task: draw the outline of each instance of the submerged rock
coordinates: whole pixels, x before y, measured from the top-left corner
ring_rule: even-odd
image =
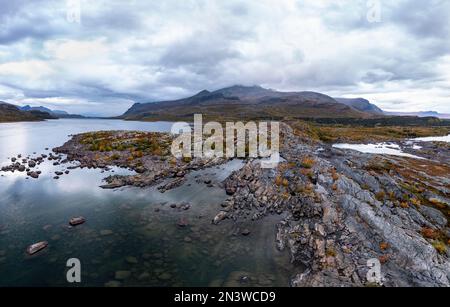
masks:
[[[138,260],[137,258],[132,256],[129,256],[125,258],[126,262],[130,264],[138,264]]]
[[[131,271],[116,271],[115,274],[115,279],[118,280],[125,280],[131,277]]]
[[[85,223],[86,221],[86,219],[85,218],[80,216],[81,217],[75,217],[71,219],[70,218],[69,224],[72,226],[77,226]]]
[[[172,275],[170,273],[166,272],[163,273],[159,275],[158,274],[158,279],[165,281],[172,279]]]
[[[241,233],[243,236],[247,236],[251,234],[249,233],[251,233],[249,229],[243,229]]]
[[[110,281],[106,283],[103,285],[106,287],[119,287],[121,286],[121,282],[117,281]]]
[[[218,224],[227,217],[227,212],[223,211],[222,211],[218,213],[214,218],[212,222],[212,223],[216,225]]]
[[[108,236],[113,234],[113,231],[111,230],[105,229],[107,230],[101,230],[100,233],[101,236]]]
[[[181,217],[177,222],[177,226],[181,228],[187,227],[189,224],[188,220],[184,217]]]
[[[33,255],[48,247],[48,245],[49,245],[47,241],[43,241],[30,245],[26,250],[29,255]]]
[[[142,281],[146,280],[150,278],[150,274],[148,272],[144,272],[140,274],[137,278],[138,280]]]

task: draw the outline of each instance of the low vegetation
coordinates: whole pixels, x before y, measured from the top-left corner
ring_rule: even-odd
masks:
[[[170,152],[170,142],[165,135],[157,133],[131,132],[124,133],[118,137],[113,131],[101,131],[84,134],[80,143],[88,146],[90,151],[107,152],[121,152],[126,151],[130,152],[132,158],[140,158],[146,155],[167,156]],[[119,154],[115,153],[111,157],[111,159],[115,160],[119,158]]]
[[[2,102],[0,100],[0,122],[9,122],[32,121],[41,121],[47,119],[55,119],[55,117],[47,113],[38,111],[23,111],[19,110],[16,106]]]
[[[447,247],[445,243],[441,241],[434,241],[432,244],[434,248],[439,252],[437,253],[444,254],[447,252]]]
[[[310,157],[304,157],[301,162],[301,165],[303,168],[310,169],[313,167],[316,162],[314,158]]]
[[[352,126],[329,126],[319,125],[314,128],[319,139],[324,142],[335,143],[354,143],[379,142],[402,140],[409,138],[425,137],[432,136],[442,136],[450,134],[450,127],[397,127],[393,126],[387,127],[374,127]]]

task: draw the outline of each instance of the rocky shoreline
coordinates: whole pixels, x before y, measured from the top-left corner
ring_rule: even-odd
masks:
[[[277,225],[276,241],[279,250],[290,249],[292,262],[304,264],[306,271],[292,279],[292,286],[367,286],[368,259],[376,258],[382,263],[383,286],[450,286],[450,252],[448,248],[450,233],[448,222],[450,211],[450,166],[443,161],[433,161],[385,156],[377,156],[327,147],[318,151],[318,146],[311,146],[299,141],[289,127],[285,127],[281,155],[287,161],[274,170],[262,170],[256,161],[248,162],[245,167],[228,178],[225,187],[231,196],[216,217],[215,222],[227,219],[258,219],[270,214],[289,212],[289,217]]]
[[[129,176],[120,176],[116,175],[105,178],[107,184],[100,186],[105,189],[113,189],[125,186],[132,186],[143,187],[155,185],[166,179],[173,179],[159,190],[164,191],[178,187],[184,182],[185,175],[192,171],[219,165],[225,163],[226,159],[217,158],[211,159],[174,159],[169,152],[172,136],[166,133],[154,133],[115,131],[110,132],[90,133],[77,135],[60,147],[55,148],[54,151],[59,154],[65,154],[69,162],[77,162],[81,168],[106,168],[110,166],[116,166],[133,170],[138,174]],[[106,150],[92,150],[92,142],[105,142]],[[147,144],[147,139],[155,144]],[[151,147],[154,152],[148,152]]]
[[[381,155],[364,154],[349,150],[336,149],[326,144],[306,141],[295,129],[283,124],[280,153],[284,161],[275,169],[262,169],[258,160],[246,159],[243,167],[226,178],[222,185],[229,197],[211,218],[213,227],[220,227],[221,223],[246,223],[273,215],[287,216],[281,222],[273,226],[276,245],[280,251],[289,250],[292,264],[304,267],[303,273],[293,276],[291,286],[373,286],[366,277],[368,271],[367,260],[378,259],[382,265],[383,286],[450,286],[450,252],[449,248],[450,230],[448,222],[450,214],[450,179],[449,144],[431,143],[421,143],[420,154],[425,160]],[[76,135],[61,147],[53,149],[54,153],[42,156],[11,159],[12,164],[1,169],[5,171],[27,172],[30,177],[40,174],[34,168],[46,159],[58,164],[71,164],[66,171],[72,168],[108,168],[112,166],[124,167],[136,171],[134,176],[108,176],[102,188],[112,189],[128,185],[142,187],[157,185],[161,193],[185,185],[185,176],[192,171],[207,168],[225,163],[226,159],[173,159],[167,151],[172,139],[169,134],[137,132],[111,131]],[[419,154],[412,147],[402,146],[406,153]],[[246,228],[242,230],[242,236],[252,236],[251,231]]]
[[[421,157],[426,158],[424,159],[432,160],[445,165],[450,165],[450,144],[446,142],[432,142],[414,141],[414,145],[411,147],[411,141],[407,141],[401,143],[404,152],[414,154],[418,151]]]

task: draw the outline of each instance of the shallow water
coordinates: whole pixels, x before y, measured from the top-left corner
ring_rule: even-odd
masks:
[[[425,142],[449,142],[450,144],[450,135],[446,135],[448,136],[434,137],[430,137],[418,138],[412,139],[412,141]]]
[[[358,151],[363,153],[378,154],[390,155],[397,156],[414,158],[419,159],[423,159],[421,157],[403,152],[399,145],[390,143],[378,143],[376,144],[334,144],[332,147],[342,149],[348,149]]]
[[[128,174],[132,171],[114,168],[107,172],[91,169],[76,169],[57,180],[53,179],[55,170],[65,170],[68,165],[54,166],[47,161],[37,167],[43,172],[39,179],[27,179],[24,173],[0,173],[0,219],[0,286],[42,286],[49,285],[70,286],[66,280],[66,261],[70,258],[79,258],[82,266],[82,285],[99,286],[120,281],[121,285],[172,286],[219,286],[223,285],[288,286],[290,277],[296,272],[290,263],[289,254],[278,252],[275,248],[275,224],[283,216],[271,216],[261,221],[234,223],[226,221],[217,226],[210,225],[212,218],[220,209],[220,205],[227,197],[220,184],[232,171],[240,168],[243,164],[238,159],[225,165],[191,173],[185,185],[162,194],[155,187],[145,188],[124,187],[116,190],[104,190],[99,187],[103,178],[111,174]],[[52,148],[64,144],[70,134],[98,130],[123,130],[170,131],[171,123],[147,123],[110,120],[61,120],[36,123],[0,124],[0,163],[7,164],[7,158],[17,154],[30,155],[44,153],[46,147]],[[34,256],[27,256],[24,251],[29,244],[45,240],[49,242],[48,248]],[[88,218],[86,224],[73,228],[68,228],[68,220],[76,215]],[[185,202],[192,206],[189,210],[173,209],[170,205]],[[186,219],[189,225],[182,228],[176,225],[180,218]],[[250,275],[249,284],[240,284],[240,277]],[[252,233],[247,237],[239,235],[243,228],[248,228]],[[125,271],[125,279],[116,279],[116,271]],[[207,178],[211,179],[214,187],[207,187],[203,182]]]
[[[418,159],[425,159],[418,156],[403,152],[401,148],[398,144],[392,143],[377,143],[375,144],[334,144],[333,146],[334,148],[355,150],[363,153],[391,155],[395,156],[408,157]],[[416,144],[415,142],[450,142],[450,135],[445,136],[435,137],[427,137],[410,139],[404,143],[410,147],[414,150],[421,150],[423,147]]]

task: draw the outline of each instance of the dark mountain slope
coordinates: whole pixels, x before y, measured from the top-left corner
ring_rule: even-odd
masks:
[[[379,107],[374,104],[370,103],[368,100],[361,98],[357,98],[353,99],[349,98],[333,98],[337,101],[348,106],[350,106],[360,111],[370,113],[376,115],[383,115],[384,113]]]
[[[37,121],[47,119],[52,119],[56,117],[46,113],[39,111],[24,111],[20,110],[17,106],[4,102],[0,102],[0,122],[6,122],[29,121]]]
[[[36,107],[32,107],[28,105],[22,107],[20,107],[20,110],[25,111],[32,111],[30,112],[37,111],[47,113],[54,117],[61,118],[84,118],[84,116],[73,114],[69,114],[68,112],[60,110],[52,110],[48,108],[42,106]]]
[[[225,120],[229,119],[272,119],[295,118],[364,118],[371,117],[371,114],[359,111],[352,107],[338,102],[329,96],[313,92],[279,92],[256,86],[249,87],[243,86],[234,86],[211,92],[204,90],[193,96],[183,99],[142,104],[138,103],[133,105],[121,118],[132,120],[192,120],[194,113],[203,114],[205,118]]]

